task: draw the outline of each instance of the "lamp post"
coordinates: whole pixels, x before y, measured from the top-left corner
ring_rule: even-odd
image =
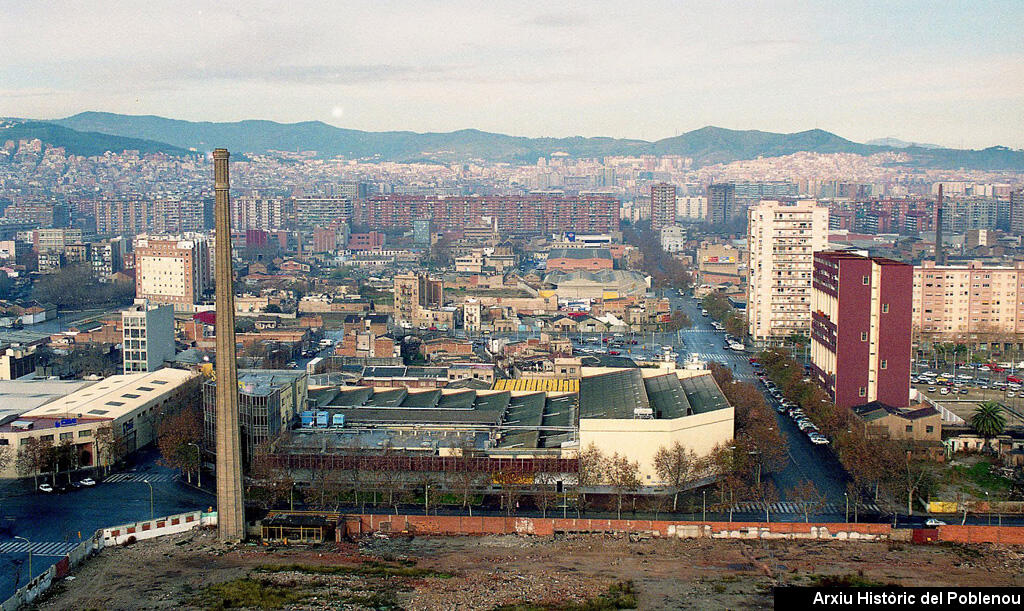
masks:
[[[32,555],[31,542],[26,538],[22,536],[14,536],[14,539],[19,539],[25,541],[28,547],[28,565],[29,570],[28,581],[31,582],[33,576],[32,569]]]
[[[152,520],[154,517],[154,493],[152,484],[147,480],[142,480],[142,482],[149,486],[150,492],[150,519]]]
[[[706,521],[706,490],[702,490],[703,499],[702,506],[702,521]]]
[[[188,441],[187,445],[195,447],[197,451],[197,486],[201,489],[201,477],[202,463],[201,450],[197,443],[189,442]]]
[[[844,491],[844,497],[846,506],[845,521],[847,524],[849,521],[849,500],[848,493]]]

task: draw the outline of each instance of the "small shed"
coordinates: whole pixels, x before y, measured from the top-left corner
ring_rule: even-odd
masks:
[[[284,543],[309,543],[316,544],[334,540],[334,532],[337,521],[321,514],[291,513],[277,513],[269,516],[261,521],[261,538],[263,542]]]

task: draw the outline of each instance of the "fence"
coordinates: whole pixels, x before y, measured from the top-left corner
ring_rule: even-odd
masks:
[[[70,570],[104,547],[181,532],[202,526],[216,525],[218,514],[195,511],[135,523],[116,526],[97,530],[90,539],[84,540],[56,563],[30,581],[0,605],[0,611],[15,611],[29,604],[49,589],[57,580],[62,579],[69,574]]]

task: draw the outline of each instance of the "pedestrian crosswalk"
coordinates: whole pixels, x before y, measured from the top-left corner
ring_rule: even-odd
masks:
[[[150,483],[158,483],[175,481],[178,476],[168,473],[128,473],[117,473],[109,476],[104,479],[104,483],[136,483],[148,481]]]
[[[776,502],[769,505],[769,513],[779,514],[800,515],[804,513],[803,505],[796,502]],[[808,512],[813,514],[844,515],[847,510],[846,505],[833,504],[829,503],[819,507],[808,506]],[[765,502],[751,502],[734,505],[732,511],[737,513],[760,512],[765,512]],[[856,510],[863,513],[882,513],[876,503],[861,504]],[[853,512],[855,508],[851,506],[849,510]]]
[[[740,353],[709,353],[697,352],[698,358],[703,361],[732,362],[746,362],[750,358]],[[688,357],[690,353],[686,352],[685,349],[681,349],[679,353],[682,359]]]
[[[63,556],[79,545],[79,541],[68,542],[64,541],[50,542],[35,542],[27,543],[22,540],[13,540],[0,543],[0,554],[14,554],[25,553],[31,550],[32,555],[49,556]]]

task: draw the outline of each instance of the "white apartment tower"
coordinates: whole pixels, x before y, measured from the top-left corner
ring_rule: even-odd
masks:
[[[784,202],[766,200],[748,209],[749,272],[747,309],[749,334],[757,344],[778,344],[794,334],[809,335],[811,324],[813,253],[827,249],[829,209],[812,200]]]
[[[124,370],[125,374],[155,371],[163,366],[164,362],[175,356],[174,325],[174,310],[172,305],[155,305],[144,299],[136,299],[132,306],[122,311]]]
[[[183,236],[137,236],[135,240],[136,297],[160,304],[173,304],[175,311],[193,311],[195,304],[201,301],[204,292],[211,284],[208,259],[209,253],[206,238],[196,234],[187,234]]]

